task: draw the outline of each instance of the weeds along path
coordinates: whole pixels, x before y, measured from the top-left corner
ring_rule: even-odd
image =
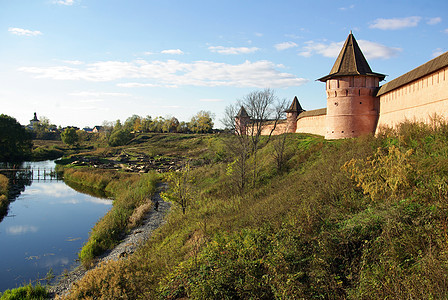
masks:
[[[135,252],[137,248],[150,238],[153,231],[165,223],[164,217],[170,211],[170,203],[164,201],[160,195],[167,187],[167,183],[158,183],[156,192],[152,198],[153,203],[158,203],[157,210],[151,209],[142,220],[142,224],[134,229],[126,235],[119,245],[99,257],[97,265],[103,262],[122,259]],[[69,273],[62,275],[58,283],[48,289],[52,296],[61,295],[66,294],[70,289],[73,283],[82,278],[87,271],[82,265],[77,267]]]
[[[120,244],[110,251],[107,252],[99,258],[99,263],[111,260],[117,260],[130,254],[134,253],[137,248],[143,243],[150,238],[152,232],[164,223],[164,217],[170,208],[170,203],[164,201],[160,195],[161,192],[167,188],[167,183],[159,183],[157,186],[157,190],[155,194],[152,198],[153,204],[158,203],[158,207],[157,210],[153,209],[146,214],[142,221],[141,225],[135,228],[124,238]]]

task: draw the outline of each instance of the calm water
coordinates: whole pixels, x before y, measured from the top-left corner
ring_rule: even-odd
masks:
[[[87,239],[90,230],[98,220],[108,211],[112,204],[110,200],[98,198],[75,191],[62,181],[47,181],[34,181],[10,204],[8,214],[0,223],[0,291],[26,284],[45,278],[50,270],[57,276],[69,269],[74,265],[78,252]],[[54,162],[29,163],[33,168],[54,167]]]

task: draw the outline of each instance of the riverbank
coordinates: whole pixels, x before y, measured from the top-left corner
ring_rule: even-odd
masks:
[[[2,216],[4,216],[7,210],[8,204],[8,200],[7,198],[9,185],[8,182],[9,182],[7,177],[1,174],[0,175],[0,221],[2,218]]]
[[[103,263],[124,259],[135,252],[139,246],[149,239],[153,231],[162,225],[163,225],[165,215],[170,211],[170,203],[163,201],[160,195],[168,186],[164,183],[158,183],[156,192],[151,199],[153,203],[158,203],[158,207],[157,210],[153,209],[146,213],[145,217],[142,220],[142,224],[131,231],[124,238],[116,247],[100,256],[97,261],[94,268],[88,270],[82,265],[77,266],[67,274],[62,274],[59,279],[58,283],[48,289],[49,294],[52,299],[62,295],[66,295],[74,283],[83,277],[88,272],[94,269]]]

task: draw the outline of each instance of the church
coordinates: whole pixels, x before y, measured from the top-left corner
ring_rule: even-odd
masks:
[[[325,136],[326,139],[336,139],[357,137],[366,134],[376,134],[383,126],[392,127],[406,120],[429,123],[436,116],[444,118],[448,117],[448,51],[441,55],[385,84],[380,86],[386,75],[372,71],[368,63],[356,41],[354,35],[350,32],[329,74],[318,79],[325,84],[327,99],[327,107],[308,111],[303,110],[296,96],[286,111],[287,118],[278,123],[273,134],[280,134],[285,132],[308,133]],[[264,132],[269,132],[271,128],[264,128]]]

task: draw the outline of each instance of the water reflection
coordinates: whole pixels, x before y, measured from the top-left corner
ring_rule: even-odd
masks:
[[[29,233],[34,233],[38,231],[38,227],[34,226],[26,225],[15,225],[17,226],[13,226],[6,228],[6,233],[10,235],[19,235]]]
[[[62,273],[73,264],[77,258],[77,253],[88,238],[88,233],[94,225],[111,207],[112,201],[77,192],[61,181],[47,181],[24,182],[17,188],[20,192],[16,193],[9,206],[8,214],[0,223],[0,275],[0,292],[44,277],[51,270],[57,275]]]

